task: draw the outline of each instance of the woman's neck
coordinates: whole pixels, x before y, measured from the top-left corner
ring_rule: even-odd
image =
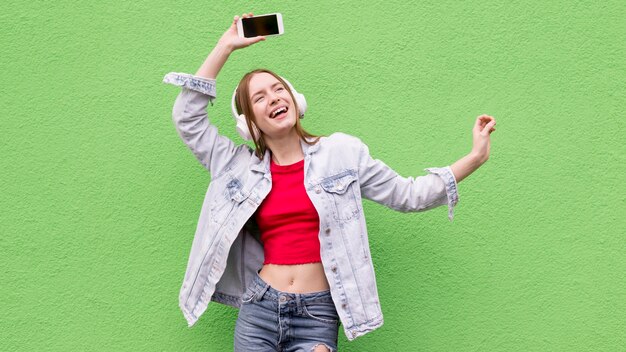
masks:
[[[275,163],[279,165],[288,165],[293,164],[303,159],[304,155],[300,141],[300,138],[295,132],[282,138],[266,140],[267,145],[271,152],[271,156]]]

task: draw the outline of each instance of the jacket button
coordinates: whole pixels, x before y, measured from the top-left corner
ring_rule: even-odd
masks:
[[[337,269],[337,267],[336,266],[332,266],[331,270],[336,273]]]
[[[321,193],[321,189],[319,186],[315,188],[315,192],[318,194]]]
[[[326,235],[329,235],[331,231],[330,227],[329,229],[328,227],[325,231]]]

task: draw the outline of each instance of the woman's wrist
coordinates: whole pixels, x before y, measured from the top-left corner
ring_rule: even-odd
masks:
[[[232,44],[230,44],[223,42],[220,39],[213,50],[217,50],[225,54],[230,55],[235,49]]]
[[[476,170],[482,165],[481,160],[479,155],[474,152],[471,152],[455,162],[449,166],[457,182],[458,183]]]
[[[472,162],[474,164],[478,167],[479,167],[483,164],[488,160],[488,155],[483,155],[480,153],[473,151],[471,151],[467,156]]]

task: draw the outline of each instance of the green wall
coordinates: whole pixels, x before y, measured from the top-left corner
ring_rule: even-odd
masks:
[[[0,242],[1,273],[0,300],[0,351],[231,351],[236,309],[212,303],[196,325],[190,330],[178,308],[178,296],[200,208],[210,178],[179,139],[171,121],[172,106],[179,89],[160,82],[169,71],[194,73],[235,14],[283,12],[286,34],[234,54],[218,78],[218,100],[210,112],[222,133],[239,141],[229,110],[230,92],[245,71],[265,66],[287,77],[308,99],[310,109],[303,125],[312,132],[326,135],[338,130],[358,136],[370,146],[371,153],[404,175],[423,175],[425,167],[450,165],[471,150],[471,129],[477,114],[488,113],[497,118],[490,161],[459,185],[460,201],[451,224],[444,207],[418,214],[398,214],[368,200],[365,207],[385,324],[378,330],[350,343],[340,334],[340,351],[626,351],[626,204],[624,188],[626,165],[624,138],[626,5],[621,1],[486,1],[413,3],[406,1],[181,2],[147,1],[123,2],[5,2],[0,18],[1,34]]]

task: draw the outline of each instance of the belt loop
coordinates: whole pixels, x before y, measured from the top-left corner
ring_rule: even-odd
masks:
[[[258,291],[256,295],[256,299],[257,301],[261,301],[266,291],[269,289],[270,285],[266,283],[265,282],[263,288],[259,291]]]
[[[303,315],[302,303],[301,296],[301,295],[296,293],[295,296],[297,310],[297,314],[299,315]]]

